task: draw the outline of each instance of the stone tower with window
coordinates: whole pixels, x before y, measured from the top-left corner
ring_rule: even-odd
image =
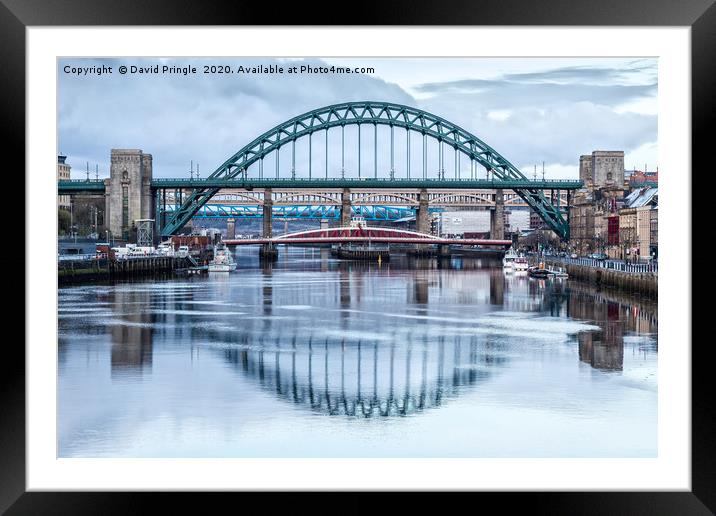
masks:
[[[619,187],[623,187],[624,181],[624,151],[593,151],[591,169],[594,186],[606,186],[611,185]]]
[[[138,149],[111,149],[110,179],[105,180],[106,190],[106,215],[107,227],[113,238],[131,239],[136,229],[135,220],[153,218],[153,208],[151,187],[152,171],[152,156]]]

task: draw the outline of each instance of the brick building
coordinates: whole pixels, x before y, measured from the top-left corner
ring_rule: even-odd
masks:
[[[619,242],[622,259],[645,259],[656,256],[658,245],[658,189],[645,187],[632,191],[625,199],[625,207],[619,211]]]

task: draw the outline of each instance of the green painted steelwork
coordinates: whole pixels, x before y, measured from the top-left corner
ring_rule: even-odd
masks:
[[[229,180],[237,177],[246,178],[248,169],[254,163],[288,143],[318,131],[353,124],[389,125],[392,131],[395,126],[405,128],[439,140],[441,149],[445,143],[482,165],[497,180],[518,182],[520,186],[512,189],[525,200],[556,233],[566,240],[569,236],[569,228],[561,209],[550,203],[541,190],[527,186],[528,180],[514,165],[477,137],[445,119],[416,108],[392,103],[367,101],[345,103],[328,106],[299,115],[269,130],[241,149],[222,164],[209,176],[207,180]],[[204,186],[195,188],[162,229],[162,235],[169,236],[179,231],[210,198],[217,193],[221,186]]]
[[[104,180],[62,180],[58,182],[58,195],[74,194],[81,193],[105,193],[105,185]]]
[[[183,188],[190,189],[213,188],[234,188],[257,189],[270,188],[274,189],[281,188],[341,189],[346,188],[391,189],[401,188],[456,189],[517,189],[532,188],[536,189],[575,190],[582,187],[583,183],[578,180],[550,180],[538,181],[526,180],[522,181],[510,180],[432,179],[406,179],[396,178],[392,179],[358,178],[313,179],[304,178],[262,179],[258,178],[242,179],[219,179],[153,179],[151,185],[155,189],[166,189]]]

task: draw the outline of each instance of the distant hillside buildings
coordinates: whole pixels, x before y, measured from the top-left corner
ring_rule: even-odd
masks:
[[[656,171],[642,171],[634,169],[633,171],[625,171],[625,180],[631,188],[634,188],[646,186],[650,186],[654,187],[658,185],[658,167]]]

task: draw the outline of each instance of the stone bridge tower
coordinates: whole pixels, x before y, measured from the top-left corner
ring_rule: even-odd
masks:
[[[152,156],[138,149],[111,149],[110,179],[105,180],[106,190],[106,215],[107,225],[112,237],[133,241],[136,233],[136,220],[154,218],[151,187],[152,171]]]

